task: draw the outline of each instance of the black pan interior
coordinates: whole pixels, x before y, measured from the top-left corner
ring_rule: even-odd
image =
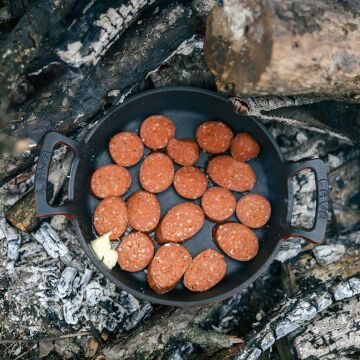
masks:
[[[172,90],[165,89],[149,92],[131,99],[108,115],[92,130],[87,139],[85,155],[73,165],[70,188],[71,192],[70,196],[76,205],[77,216],[74,223],[87,253],[92,259],[97,267],[119,286],[126,289],[136,295],[154,302],[177,305],[186,305],[206,303],[230,296],[251,282],[270,262],[280,239],[284,233],[288,204],[287,180],[282,174],[283,159],[279,150],[263,126],[251,117],[237,115],[227,100],[218,95],[202,90],[177,88]],[[97,237],[92,225],[93,213],[99,201],[89,194],[89,179],[93,171],[102,165],[112,162],[107,150],[109,139],[119,131],[130,131],[137,132],[142,121],[149,115],[162,114],[172,119],[177,127],[176,138],[194,138],[197,127],[206,120],[220,120],[228,124],[235,133],[245,131],[249,133],[259,142],[261,149],[259,157],[250,162],[257,175],[256,187],[252,191],[267,196],[272,206],[272,215],[266,227],[255,231],[260,241],[260,249],[256,258],[249,262],[238,262],[225,256],[228,267],[225,278],[215,287],[203,293],[194,293],[184,288],[181,282],[173,291],[166,294],[159,295],[152,291],[147,284],[145,272],[131,273],[123,271],[117,266],[110,272],[95,258],[89,246],[90,241]],[[199,233],[183,244],[193,256],[206,248],[213,248],[218,250],[212,239],[212,229],[215,224],[207,220]],[[158,195],[162,216],[174,205],[188,200],[181,198],[172,187]],[[133,179],[132,185],[124,198],[140,188],[138,178],[140,163],[129,169]],[[204,169],[209,158],[207,154],[202,152],[198,166]],[[244,194],[236,193],[237,199]],[[146,148],[145,155],[150,152]]]

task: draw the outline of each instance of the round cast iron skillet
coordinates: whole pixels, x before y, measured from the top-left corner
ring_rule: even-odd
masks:
[[[278,146],[266,128],[253,117],[236,114],[227,99],[215,93],[195,88],[176,87],[152,90],[133,97],[110,112],[90,131],[83,143],[72,140],[53,131],[46,135],[37,166],[35,190],[37,214],[42,217],[58,214],[66,214],[71,218],[79,239],[86,253],[98,269],[102,273],[117,285],[138,297],[156,303],[178,306],[200,305],[221,300],[234,294],[245,288],[267,269],[277,252],[282,240],[292,236],[299,236],[314,242],[321,242],[325,234],[328,202],[328,181],[324,163],[318,159],[295,163],[286,162]],[[194,138],[197,127],[204,121],[214,119],[227,123],[235,133],[244,131],[249,133],[257,140],[261,147],[260,156],[249,162],[257,174],[257,181],[253,192],[262,194],[270,200],[272,207],[271,217],[266,227],[255,230],[260,242],[260,248],[256,257],[248,262],[238,262],[226,256],[227,270],[225,278],[213,288],[201,293],[194,293],[183,287],[182,282],[171,292],[161,295],[157,294],[148,286],[145,272],[131,273],[123,271],[117,265],[111,272],[97,259],[90,246],[90,242],[97,237],[93,227],[93,216],[94,210],[99,201],[90,195],[89,186],[89,179],[94,170],[102,165],[112,162],[108,152],[109,139],[122,130],[137,132],[143,120],[152,114],[164,114],[173,120],[177,127],[176,138]],[[291,186],[291,176],[307,167],[315,173],[317,204],[313,229],[296,229],[290,225],[293,201]],[[59,207],[53,207],[48,204],[46,198],[46,186],[52,151],[59,142],[68,146],[76,153],[70,175],[68,203]],[[206,248],[213,248],[218,250],[212,239],[212,228],[214,224],[206,220],[202,229],[192,238],[184,243],[193,256]],[[161,205],[161,216],[165,213],[178,202],[188,201],[178,196],[172,187],[157,195]],[[138,177],[140,162],[129,169],[134,181],[124,198],[140,188]],[[209,156],[202,152],[198,165],[204,169]],[[242,194],[236,194],[238,199]],[[145,155],[150,152],[147,148]]]

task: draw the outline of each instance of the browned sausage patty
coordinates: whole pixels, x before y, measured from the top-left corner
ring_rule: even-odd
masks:
[[[195,140],[189,139],[184,139],[178,140],[173,138],[169,140],[167,147],[167,153],[172,160],[176,163],[183,166],[190,165],[194,165],[198,161],[199,157],[199,147]]]
[[[129,188],[131,184],[132,180],[131,176],[127,169],[123,167],[113,164],[108,164],[110,165],[105,165],[97,169],[93,174],[91,178],[90,185],[92,193],[96,196],[100,198],[105,198],[111,196],[120,196],[124,194]]]
[[[236,260],[243,261],[248,261],[254,258],[258,252],[259,246],[258,240],[256,234],[252,230],[241,224],[233,222],[217,225],[214,229],[214,239],[219,248],[230,257]]]
[[[233,137],[233,133],[227,125],[222,122],[218,121],[208,121],[201,124],[196,131],[196,135],[197,141],[200,147],[205,151],[212,154],[219,154],[225,152],[229,147],[231,141]]]
[[[118,263],[121,269],[127,271],[132,272],[136,272],[142,270],[149,264],[152,259],[154,255],[154,247],[153,242],[150,237],[143,233],[139,232],[135,232],[126,236],[121,242],[117,250],[118,254]]]
[[[228,190],[224,188],[220,187],[212,187],[205,192],[201,200],[201,204],[204,212],[207,217],[211,220],[216,222],[220,222],[225,220],[232,216],[235,210],[236,206],[236,200],[234,195]]]
[[[100,202],[96,208],[94,214],[94,226],[98,234],[102,235],[111,232],[110,239],[113,240],[118,239],[125,231],[127,227],[128,223],[128,216],[126,207],[125,203],[121,198],[115,197],[108,197]]]
[[[256,180],[256,175],[251,166],[243,162],[238,161],[234,159],[230,156],[222,155],[223,156],[218,156],[211,159],[208,164],[207,171],[211,179],[217,184],[230,190],[236,191],[243,192],[250,190],[255,186]]]
[[[177,244],[165,244],[158,249],[148,268],[147,275],[149,285],[156,293],[162,294],[172,290],[180,280],[186,270],[191,262],[191,256],[187,249]]]
[[[237,204],[236,209],[236,214],[239,220],[245,225],[251,228],[257,228],[261,227],[267,223],[270,217],[271,211],[271,206],[268,200],[264,196],[257,194],[249,194],[240,198]]]
[[[126,203],[128,212],[129,222],[131,227],[139,231],[147,232],[151,232],[157,226],[160,219],[160,204],[155,195],[151,193],[144,191],[138,191],[133,194],[128,198]]]
[[[177,205],[170,209],[161,221],[156,231],[156,240],[161,244],[168,242],[180,243],[188,239],[197,233],[203,225],[204,221],[204,214],[202,210],[198,205],[189,202],[185,202]]]
[[[173,184],[176,191],[179,195],[187,199],[196,199],[202,196],[206,190],[208,184],[207,179],[204,173],[200,169],[193,166],[185,166],[176,171]]]
[[[230,150],[233,158],[239,161],[248,161],[258,156],[260,150],[260,146],[252,136],[247,133],[239,133],[234,138],[231,143]]]
[[[162,153],[156,152],[147,156],[141,165],[139,175],[140,182],[143,188],[148,191],[152,193],[158,193],[163,191],[170,187],[172,183],[174,176],[174,166],[172,160],[166,155]]]
[[[184,283],[185,287],[192,291],[202,292],[208,290],[213,287],[222,280],[225,275],[227,266],[223,256],[216,251],[212,249],[205,249],[195,257],[190,265],[186,271],[184,277]]]
[[[154,115],[147,118],[142,124],[140,128],[140,136],[144,144],[150,149],[155,150],[166,147],[169,140],[175,136],[176,127],[174,123],[168,118],[162,115]]]
[[[121,132],[112,137],[109,143],[109,152],[114,162],[121,166],[128,167],[135,165],[141,158],[143,156],[144,148],[143,144],[139,136],[134,133],[130,132]]]

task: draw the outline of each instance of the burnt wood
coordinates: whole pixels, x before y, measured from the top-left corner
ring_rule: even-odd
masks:
[[[65,72],[43,89],[38,91],[36,95],[23,104],[20,109],[22,116],[20,121],[17,121],[3,131],[13,140],[28,138],[30,146],[25,152],[18,154],[3,154],[0,160],[0,184],[4,184],[9,179],[32,164],[39,151],[38,143],[49,130],[56,130],[63,133],[67,133],[76,128],[103,110],[105,105],[113,100],[112,96],[115,92],[117,101],[135,85],[141,82],[148,73],[159,66],[186,40],[192,37],[196,29],[196,23],[189,8],[179,4],[170,2],[155,14],[147,17],[131,31],[126,32],[119,41],[116,51],[106,56],[101,63],[79,72],[67,67]]]

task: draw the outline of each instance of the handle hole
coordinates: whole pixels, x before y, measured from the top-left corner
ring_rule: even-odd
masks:
[[[55,146],[51,156],[51,162],[48,179],[47,180],[47,193],[46,195],[48,203],[54,206],[60,206],[64,204],[64,200],[66,201],[67,188],[67,184],[68,180],[67,178],[70,167],[72,162],[73,154],[70,148],[62,144],[59,144]]]
[[[304,229],[310,229],[314,226],[314,222],[316,210],[316,189],[315,176],[313,172],[309,169],[304,169],[296,174],[292,177],[293,199],[293,204],[291,224],[294,227]]]

